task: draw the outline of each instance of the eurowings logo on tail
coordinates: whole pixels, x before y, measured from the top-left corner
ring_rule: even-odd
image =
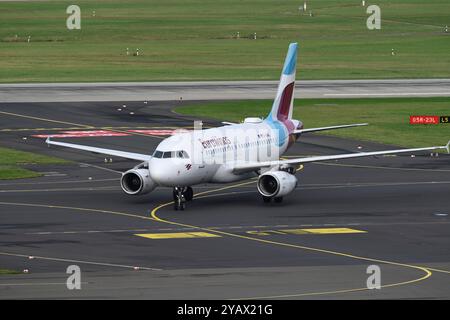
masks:
[[[279,137],[278,145],[281,146],[285,141],[289,134],[295,130],[295,125],[292,121],[293,103],[295,83],[296,69],[298,47],[298,43],[291,43],[289,46],[279,84],[277,92],[271,111],[266,119],[270,126],[278,131],[278,139]]]
[[[285,61],[278,88],[276,97],[273,104],[269,117],[272,120],[284,121],[292,118],[293,102],[294,90],[295,84],[296,68],[298,47],[298,43],[290,43],[288,51]]]

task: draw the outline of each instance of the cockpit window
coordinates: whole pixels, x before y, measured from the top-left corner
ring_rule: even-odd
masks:
[[[178,151],[168,151],[164,152],[160,151],[155,151],[153,155],[154,158],[181,158],[188,159],[189,157],[188,153],[186,151],[182,150]]]
[[[162,158],[163,152],[156,150],[153,155],[153,157],[158,158]]]
[[[185,159],[189,158],[189,157],[186,151],[182,150],[183,151],[176,151],[177,158],[187,158]]]

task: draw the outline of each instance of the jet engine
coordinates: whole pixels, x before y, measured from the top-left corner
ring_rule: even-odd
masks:
[[[122,188],[124,192],[130,195],[138,195],[145,194],[150,192],[156,188],[156,183],[151,179],[150,174],[148,168],[144,168],[138,169],[134,168],[134,169],[129,170],[123,174],[120,182]]]
[[[297,184],[297,179],[294,175],[289,173],[285,171],[269,171],[259,176],[258,180],[257,185],[258,190],[263,197],[271,198],[280,197],[288,194],[293,191]]]

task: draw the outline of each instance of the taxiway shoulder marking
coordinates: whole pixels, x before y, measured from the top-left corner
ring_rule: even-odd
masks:
[[[360,230],[348,228],[310,228],[306,229],[291,229],[269,230],[254,230],[248,231],[245,233],[257,236],[282,235],[295,235],[318,234],[339,234],[362,233],[367,233],[367,231]]]
[[[359,233],[367,233],[366,231],[349,228],[316,228],[312,229],[300,229],[280,230],[282,231],[294,233],[299,230],[303,231],[304,232],[314,234],[338,234]]]
[[[158,233],[138,234],[134,234],[137,236],[146,238],[151,239],[175,239],[196,238],[201,238],[222,237],[220,235],[204,232],[185,232],[183,233]]]

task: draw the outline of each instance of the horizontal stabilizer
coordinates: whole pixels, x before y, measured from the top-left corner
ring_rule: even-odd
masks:
[[[369,124],[367,123],[362,123],[358,124],[355,124],[343,125],[324,127],[315,128],[305,129],[296,130],[292,133],[299,134],[308,133],[313,132],[329,130],[340,129],[354,127],[362,126],[366,126]]]

